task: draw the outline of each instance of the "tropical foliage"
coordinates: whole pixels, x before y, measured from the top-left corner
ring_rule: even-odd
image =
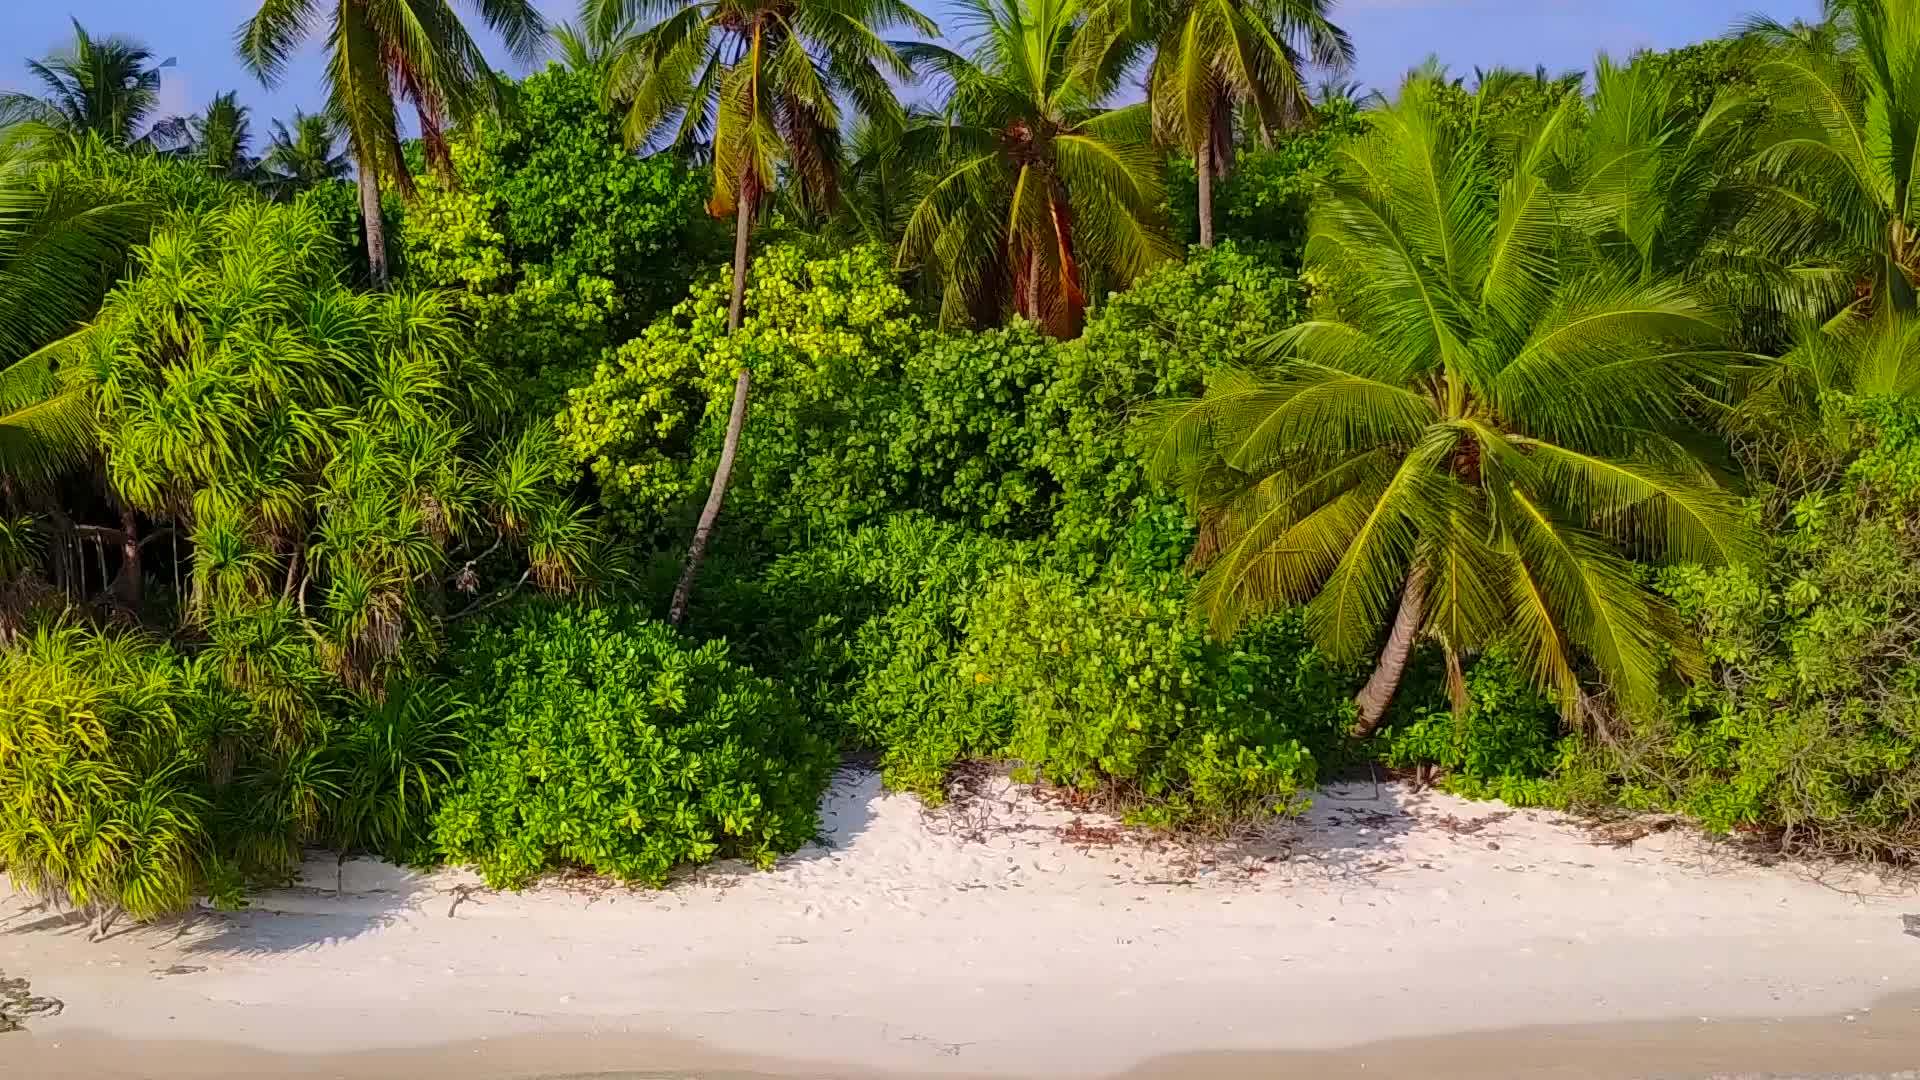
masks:
[[[730,333],[741,328],[753,221],[784,168],[801,203],[818,212],[839,205],[841,100],[849,101],[864,119],[889,130],[904,126],[903,110],[885,79],[909,74],[906,58],[879,34],[897,27],[928,35],[937,31],[932,22],[902,0],[699,0],[664,14],[660,21],[609,46],[606,89],[609,98],[626,104],[626,141],[636,148],[664,135],[670,147],[685,154],[704,141],[714,180],[707,211],[717,218],[735,217],[734,255],[727,326]],[[668,614],[671,623],[681,623],[725,498],[745,419],[753,369],[743,362],[737,369],[724,442]],[[589,33],[606,42],[636,22],[649,5],[630,0],[586,0]]]
[[[158,108],[162,64],[155,64],[154,54],[143,44],[126,36],[94,37],[74,18],[72,45],[26,65],[28,72],[44,91],[44,97],[18,92],[0,95],[0,125],[27,121],[73,137],[98,137],[116,149],[149,143],[156,130],[148,126]],[[163,137],[178,128],[169,124],[157,129]]]
[[[1339,284],[1322,314],[1270,339],[1271,369],[1216,375],[1203,399],[1166,408],[1155,464],[1189,491],[1202,523],[1200,600],[1221,632],[1273,606],[1305,603],[1316,638],[1335,658],[1359,660],[1387,633],[1384,651],[1360,700],[1359,731],[1380,723],[1415,640],[1429,636],[1444,647],[1457,692],[1463,657],[1508,635],[1537,686],[1555,691],[1570,721],[1584,717],[1588,695],[1577,672],[1589,663],[1621,709],[1649,709],[1669,668],[1691,662],[1673,612],[1636,571],[1633,554],[1712,564],[1744,561],[1754,543],[1737,502],[1685,440],[1687,396],[1725,369],[1723,316],[1678,281],[1640,280],[1570,254],[1545,173],[1581,104],[1569,100],[1545,116],[1514,152],[1513,172],[1496,186],[1484,146],[1445,121],[1431,83],[1414,81],[1337,155],[1337,171],[1315,209],[1307,254]]]
[[[969,56],[935,45],[915,46],[907,55],[947,87],[942,126],[924,128],[906,146],[926,158],[900,247],[900,265],[919,267],[940,281],[945,321],[993,323],[1010,311],[1063,338],[1077,335],[1094,288],[1131,280],[1173,253],[1158,219],[1163,198],[1162,160],[1151,144],[1151,114],[1146,104],[1107,109],[1121,73],[1114,65],[1080,65],[1072,61],[1088,15],[1079,0],[968,0],[961,12],[974,41]]]
[[[1125,0],[1095,18],[1087,36],[1096,39],[1108,27],[1118,40],[1100,52],[1098,62],[1111,65],[1145,42],[1152,42],[1152,61],[1146,84],[1159,138],[1190,153],[1196,163],[1199,245],[1213,247],[1213,185],[1232,170],[1236,111],[1243,108],[1270,141],[1274,132],[1311,123],[1314,118],[1302,62],[1308,53],[1321,67],[1337,70],[1352,62],[1353,49],[1345,34],[1329,20],[1326,0],[1262,0],[1252,3],[1187,0],[1149,4]]]
[[[595,78],[555,67],[526,79],[517,87],[511,113],[477,120],[453,136],[448,147],[453,166],[450,177],[424,176],[399,244],[412,283],[452,291],[490,361],[533,378],[544,395],[558,396],[604,350],[635,337],[656,314],[683,295],[698,256],[713,254],[694,222],[699,179],[668,156],[641,158],[623,151],[617,121],[599,106]]]
[[[236,41],[240,58],[262,82],[271,86],[281,78],[293,53],[309,35],[326,28],[328,115],[338,120],[356,164],[370,273],[375,285],[384,286],[389,275],[381,205],[381,183],[388,180],[410,195],[413,181],[401,143],[400,108],[411,105],[428,161],[444,173],[451,165],[445,134],[449,122],[464,122],[496,105],[500,85],[479,47],[446,0],[370,4],[355,0],[267,0],[239,30]],[[545,43],[545,22],[528,0],[478,0],[472,5],[488,27],[500,35],[514,56],[531,59]]]
[[[625,881],[661,885],[676,866],[726,855],[765,864],[811,839],[817,827],[817,803],[832,767],[831,745],[811,730],[781,688],[728,661],[724,642],[695,645],[631,611],[604,608],[584,614],[530,606],[483,630],[456,655],[475,700],[474,744],[464,774],[434,818],[437,838],[450,857],[475,864],[492,885],[522,886],[555,866],[581,866]]]
[[[311,31],[327,40],[329,107],[259,128],[238,94],[184,119],[153,116],[151,56],[130,43],[84,36],[0,137],[0,861],[12,879],[100,916],[148,918],[287,878],[310,847],[473,865],[502,887],[581,869],[648,885],[723,855],[767,863],[807,841],[837,751],[868,755],[889,784],[937,801],[981,759],[1153,826],[1206,830],[1300,808],[1330,770],[1381,763],[1477,796],[1582,809],[1662,809],[1826,854],[1914,858],[1920,359],[1907,157],[1920,12],[1909,0],[1834,0],[1819,25],[1754,24],[1735,37],[1569,72],[1419,68],[1392,94],[1306,81],[1339,70],[1345,40],[1317,0],[983,0],[964,9],[960,49],[892,0],[595,2],[553,36],[522,0],[472,5],[516,54],[551,47],[563,61],[514,81],[496,75],[445,2],[265,4],[240,48],[271,79]]]

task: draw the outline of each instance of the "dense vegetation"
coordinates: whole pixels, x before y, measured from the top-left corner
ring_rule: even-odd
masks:
[[[1909,211],[1920,0],[1834,0],[1819,27],[1754,24],[1732,38],[1569,74],[1417,70],[1391,95],[1307,94],[1305,74],[1351,51],[1316,0],[1217,6],[981,0],[968,49],[883,43],[886,28],[932,29],[906,5],[736,2],[678,7],[597,0],[555,38],[564,61],[514,83],[488,72],[450,10],[434,34],[389,42],[373,23],[333,37],[329,110],[279,124],[257,158],[245,105],[225,93],[192,118],[153,117],[158,71],[138,42],[87,36],[34,69],[50,96],[6,99],[0,193],[0,865],[22,884],[99,913],[146,919],[288,877],[308,847],[469,864],[506,887],[570,867],[649,884],[718,856],[766,863],[806,842],[838,753],[873,754],[892,786],[938,801],[957,762],[991,759],[1160,827],[1203,828],[1300,807],[1325,775],[1357,765],[1414,769],[1464,793],[1591,810],[1668,810],[1798,849],[1911,861],[1920,847],[1920,221]],[[239,37],[254,70],[272,78],[309,27],[269,4]],[[503,2],[486,19],[523,53],[542,39],[530,5]],[[924,76],[937,108],[903,108],[889,79]],[[1148,101],[1115,106],[1137,75]]]

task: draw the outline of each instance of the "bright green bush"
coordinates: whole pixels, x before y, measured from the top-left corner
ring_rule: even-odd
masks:
[[[1004,751],[1033,779],[1113,796],[1135,819],[1167,826],[1297,810],[1315,778],[1314,760],[1300,736],[1338,721],[1344,707],[1337,680],[1321,666],[1299,634],[1292,655],[1269,655],[1211,641],[1191,620],[1184,591],[1173,581],[1086,583],[1058,572],[1010,573],[998,577],[970,612],[956,675],[977,710],[1006,714],[1008,735]],[[1280,646],[1285,635],[1275,632],[1263,643]]]
[[[1060,482],[1050,465],[1063,447],[1049,398],[1067,352],[1075,346],[1046,338],[1030,322],[1018,321],[1007,327],[977,332],[934,332],[908,357],[894,387],[871,407],[888,452],[887,464],[901,503],[975,528],[1030,538],[1048,531],[1060,497]]]
[[[1062,351],[1060,367],[1036,426],[1055,434],[1040,459],[1053,473],[1062,494],[1052,527],[1054,546],[1083,573],[1093,573],[1112,554],[1124,551],[1136,565],[1166,566],[1184,557],[1193,537],[1190,529],[1175,526],[1177,500],[1149,484],[1128,440],[1129,418],[1156,400],[1198,394],[1206,375],[1224,366],[1258,362],[1263,341],[1301,319],[1305,297],[1295,280],[1228,243],[1150,272],[1126,292],[1111,295],[1090,320],[1081,341]]]
[[[250,885],[281,883],[295,871],[309,845],[324,844],[401,859],[420,857],[423,830],[451,775],[458,703],[439,688],[400,688],[379,702],[332,694],[315,703],[323,710],[297,738],[275,721],[277,688],[242,689],[227,675],[234,655],[216,648],[188,656],[144,634],[107,632],[71,625],[51,625],[27,635],[0,654],[0,863],[22,887],[104,916],[122,912],[142,921],[185,910],[199,895],[236,904]]]
[[[245,714],[244,703],[203,665],[131,636],[111,637],[65,627],[37,631],[0,655],[0,862],[17,884],[39,894],[102,913],[122,910],[143,921],[182,910],[222,875],[210,772],[221,765],[212,755],[217,734],[233,728]]]
[[[563,428],[568,445],[630,528],[646,532],[703,493],[727,414],[736,366],[745,361],[754,371],[752,408],[727,505],[728,522],[787,548],[909,508],[1019,540],[1055,534],[1091,570],[1127,538],[1133,516],[1168,502],[1151,494],[1126,445],[1127,413],[1157,397],[1194,392],[1207,370],[1246,358],[1256,343],[1298,319],[1300,292],[1290,279],[1228,245],[1161,268],[1099,308],[1081,340],[1055,343],[1024,324],[984,332],[938,333],[923,330],[883,251],[872,246],[829,258],[811,258],[800,247],[777,244],[755,260],[741,335],[725,335],[725,278],[697,286],[693,296],[600,364],[591,381],[572,390]]]
[[[873,395],[898,382],[904,362],[920,344],[920,327],[882,249],[867,247],[814,259],[797,246],[776,244],[755,259],[746,294],[747,315],[738,334],[726,333],[727,275],[698,284],[689,298],[599,363],[589,381],[572,389],[561,426],[568,448],[598,483],[604,503],[630,528],[644,535],[706,488],[723,432],[737,368],[745,364],[754,374],[752,409],[728,494],[728,521],[776,537],[804,537],[812,527],[862,520],[891,506],[898,485],[888,469],[886,433],[870,423]]]
[[[477,629],[453,657],[470,709],[462,776],[435,816],[434,835],[447,859],[476,865],[491,885],[510,888],[528,884],[547,871],[576,865],[629,882],[662,885],[677,866],[737,855],[762,865],[810,840],[817,827],[817,804],[834,764],[830,745],[810,728],[786,692],[732,662],[722,641],[697,645],[629,610],[529,604]]]
[[[512,110],[478,119],[450,141],[456,182],[448,184],[428,170],[419,177],[419,197],[411,201],[395,235],[408,280],[418,286],[454,289],[461,310],[473,320],[478,345],[489,361],[532,377],[536,396],[553,400],[606,349],[630,338],[679,297],[707,249],[696,237],[703,183],[669,155],[637,156],[624,149],[618,120],[601,106],[592,73],[551,66],[516,85]]]

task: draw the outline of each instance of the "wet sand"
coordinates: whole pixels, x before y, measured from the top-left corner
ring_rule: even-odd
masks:
[[[1606,1080],[1631,1078],[1830,1077],[1920,1080],[1920,995],[1886,999],[1855,1014],[1762,1021],[1671,1021],[1521,1029],[1385,1041],[1332,1050],[1179,1054],[1148,1061],[1114,1076],[1114,1080],[1336,1080],[1361,1077],[1367,1080]],[[352,1077],[356,1080],[724,1080],[930,1078],[961,1080],[989,1075],[953,1070],[887,1072],[831,1063],[793,1062],[728,1053],[685,1040],[625,1033],[590,1033],[523,1036],[445,1045],[336,1054],[278,1054],[233,1044],[122,1041],[78,1031],[59,1038],[20,1033],[0,1037],[0,1069],[5,1075],[63,1080],[153,1080]]]

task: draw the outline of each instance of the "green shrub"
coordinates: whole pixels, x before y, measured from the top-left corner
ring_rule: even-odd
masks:
[[[1774,522],[1772,548],[1763,564],[1741,568],[1677,568],[1665,586],[1697,630],[1712,674],[1676,699],[1671,708],[1605,740],[1591,740],[1576,771],[1577,801],[1684,812],[1714,829],[1778,831],[1789,843],[1822,851],[1913,859],[1920,851],[1920,586],[1920,407],[1910,399],[1828,404],[1852,428],[1854,449],[1835,483],[1796,498],[1785,520]]]
[[[434,835],[447,859],[475,865],[494,886],[519,887],[554,869],[576,865],[626,881],[660,885],[677,866],[735,855],[762,865],[810,840],[817,826],[817,803],[832,770],[832,747],[811,729],[780,687],[731,662],[722,641],[696,645],[631,611],[530,604],[478,628],[454,655],[463,694],[471,703],[462,775],[435,816]]]
[[[719,567],[691,613],[687,630],[697,637],[724,637],[737,657],[790,689],[814,725],[849,750],[882,752],[892,784],[937,796],[950,763],[963,756],[997,754],[1003,738],[986,738],[962,711],[951,708],[955,654],[967,610],[996,571],[1035,559],[1034,545],[1004,540],[917,513],[904,513],[781,556],[762,567]],[[932,731],[946,750],[920,753],[925,769],[909,767],[914,755],[889,749]],[[661,559],[657,593],[670,589],[678,561]],[[929,720],[937,710],[946,721]]]
[[[1509,651],[1497,646],[1480,657],[1464,674],[1468,709],[1460,716],[1450,707],[1435,707],[1402,690],[1409,706],[1399,714],[1409,718],[1381,731],[1379,757],[1394,766],[1432,765],[1447,770],[1440,784],[1449,791],[1474,798],[1497,798],[1515,805],[1538,805],[1558,802],[1549,778],[1562,761],[1566,748],[1559,736],[1560,716],[1553,702],[1533,688]]]
[[[1185,262],[1164,264],[1103,304],[1090,320],[1081,341],[1063,351],[1058,372],[1036,426],[1055,434],[1041,457],[1063,492],[1052,525],[1053,547],[1083,574],[1097,573],[1111,555],[1124,551],[1136,566],[1166,566],[1184,558],[1194,535],[1177,513],[1178,499],[1150,485],[1128,439],[1132,414],[1156,400],[1197,395],[1207,374],[1224,366],[1256,362],[1264,340],[1294,324],[1302,316],[1303,294],[1295,280],[1228,243],[1192,254]]]
[[[210,771],[220,767],[209,752],[244,713],[244,703],[202,665],[135,637],[98,635],[71,626],[37,631],[0,656],[0,865],[27,890],[103,913],[121,910],[143,921],[185,909],[214,880],[221,879]]]
[[[1138,820],[1165,826],[1297,810],[1315,779],[1314,760],[1300,737],[1342,715],[1343,697],[1299,634],[1293,656],[1268,655],[1210,641],[1190,618],[1184,593],[1173,581],[1086,583],[1057,571],[1007,573],[995,580],[967,617],[966,638],[955,674],[975,710],[1007,717],[1006,753],[1033,779],[1113,796]],[[1288,635],[1276,629],[1263,643],[1281,645]]]
[[[467,706],[454,690],[434,680],[420,680],[391,687],[383,699],[365,702],[338,725],[330,741],[330,752],[342,777],[341,796],[329,829],[331,846],[343,853],[364,849],[400,863],[426,864],[435,860],[431,832],[436,807],[453,786],[466,740]]]
[[[1101,307],[1078,342],[1051,342],[1025,323],[983,332],[940,333],[922,330],[883,250],[867,247],[830,258],[809,257],[798,245],[775,245],[755,260],[741,335],[725,334],[726,279],[717,277],[598,366],[592,379],[572,391],[562,426],[569,447],[630,529],[649,533],[704,491],[730,404],[735,370],[743,362],[754,371],[752,409],[726,506],[731,531],[747,531],[789,551],[902,510],[915,510],[1017,540],[1053,535],[1089,574],[1128,538],[1132,518],[1174,504],[1151,493],[1126,444],[1128,412],[1158,397],[1195,392],[1206,371],[1247,358],[1257,342],[1296,321],[1302,299],[1292,280],[1227,245],[1158,269]],[[1183,548],[1191,534],[1178,528],[1165,539]]]
[[[552,66],[515,86],[512,110],[477,120],[450,140],[456,183],[448,184],[428,170],[419,175],[419,192],[394,231],[407,279],[417,286],[450,289],[475,327],[478,346],[490,363],[530,376],[534,399],[549,405],[606,349],[627,340],[680,296],[708,248],[695,240],[703,183],[669,155],[637,156],[624,149],[618,119],[601,106],[592,74]]]
[[[933,333],[906,360],[897,386],[874,407],[900,503],[978,528],[1028,539],[1048,531],[1060,496],[1061,483],[1051,467],[1063,446],[1049,397],[1066,353],[1074,347],[1051,340],[1024,319],[1002,329]]]
[[[224,671],[234,657],[217,649],[188,657],[147,636],[61,625],[30,633],[0,655],[0,864],[30,890],[104,915],[122,911],[140,921],[184,910],[200,895],[235,904],[250,884],[282,882],[292,874],[309,845],[324,843],[396,857],[417,853],[421,830],[448,777],[450,704],[444,695],[402,692],[358,710],[352,700],[333,695],[307,705],[321,710],[297,731],[279,722],[281,686],[241,689]]]
[[[884,250],[868,247],[814,259],[795,245],[776,245],[755,258],[746,294],[747,315],[738,334],[727,334],[728,274],[696,284],[691,296],[598,364],[590,380],[572,389],[561,425],[568,447],[599,485],[604,502],[631,529],[645,535],[704,490],[720,447],[737,368],[744,365],[754,372],[752,408],[727,498],[729,523],[787,541],[873,516],[894,505],[898,486],[887,465],[887,434],[871,422],[873,395],[898,383],[905,359],[918,347],[921,332]]]

